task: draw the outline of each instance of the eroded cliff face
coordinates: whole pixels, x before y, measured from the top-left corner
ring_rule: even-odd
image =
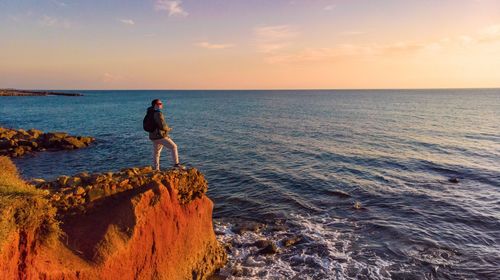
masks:
[[[72,186],[61,186],[61,182],[39,183],[41,188],[49,189],[48,197],[58,209],[58,217],[63,234],[59,240],[50,245],[44,245],[37,238],[36,229],[29,231],[12,231],[0,249],[0,274],[5,279],[204,279],[226,263],[225,251],[216,240],[212,224],[212,214],[213,202],[205,195],[207,185],[203,175],[195,169],[185,171],[175,170],[160,172],[154,172],[147,168],[126,170],[116,174],[94,174],[78,180],[79,184],[74,184],[74,177],[62,183],[73,182]],[[96,192],[95,188],[103,188],[101,196],[89,198],[89,193]],[[118,184],[128,179],[127,184]],[[118,178],[115,186],[113,178]]]

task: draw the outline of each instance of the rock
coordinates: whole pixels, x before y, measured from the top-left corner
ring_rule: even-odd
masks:
[[[67,180],[66,184],[72,187],[77,187],[75,186],[81,185],[82,181],[81,178],[77,177],[71,177]]]
[[[357,201],[356,201],[353,206],[354,209],[358,210],[362,209],[362,207],[361,202]]]
[[[39,130],[34,129],[30,129],[27,131],[30,136],[35,139],[36,139],[43,134],[43,132]]]
[[[120,187],[124,187],[127,186],[128,182],[129,184],[129,179],[124,179],[126,180],[122,180],[119,184]]]
[[[238,234],[241,234],[247,231],[254,232],[260,232],[260,231],[264,226],[264,224],[256,222],[248,221],[243,224],[236,224],[232,229],[232,231]]]
[[[33,129],[26,131],[22,129],[17,130],[5,128],[1,128],[0,137],[0,155],[7,155],[13,157],[18,157],[35,150],[39,152],[49,149],[54,150],[69,150],[86,147],[92,142],[96,140],[91,137],[70,136],[66,133],[62,132],[53,132],[44,134],[41,131]],[[14,149],[18,147],[22,147],[22,149]]]
[[[65,186],[70,178],[69,176],[61,175],[63,176],[59,176],[57,180],[57,182],[58,182],[60,186]]]
[[[450,178],[447,180],[451,183],[455,183],[453,184],[459,183],[459,179],[455,177],[454,178]]]
[[[254,246],[258,248],[263,248],[268,246],[272,244],[273,242],[269,240],[262,239],[260,240],[259,240],[253,243],[252,246]]]
[[[12,154],[16,157],[18,157],[24,154],[25,154],[25,150],[24,147],[20,146],[15,148],[14,149]]]
[[[69,135],[67,134],[69,133],[61,132],[48,132],[50,133],[46,133],[45,136],[49,138],[63,139],[64,138]]]
[[[77,140],[77,138],[69,136],[67,137],[65,137],[62,141],[63,144],[68,144],[74,147],[75,148],[82,148],[86,147],[86,144],[84,142]]]
[[[289,247],[294,245],[302,241],[302,237],[300,236],[294,236],[292,237],[283,239],[282,242],[283,246],[285,247]]]
[[[232,270],[231,273],[232,276],[237,277],[243,277],[243,268],[239,265],[235,265]]]
[[[94,188],[90,190],[89,190],[87,194],[88,198],[90,202],[95,201],[99,199],[104,197],[105,196],[105,192],[104,189],[100,188]]]
[[[74,194],[77,195],[81,195],[85,194],[85,189],[83,187],[79,187],[75,190]]]
[[[76,138],[87,146],[96,140],[94,139],[96,138],[90,137],[83,137],[79,136]]]
[[[30,182],[32,185],[39,186],[42,184],[46,183],[47,182],[43,179],[39,178],[34,178],[36,179],[32,179]]]
[[[145,173],[149,173],[153,171],[153,168],[150,166],[146,166],[146,167],[139,169],[139,172],[144,174]]]
[[[278,252],[278,249],[276,245],[272,241],[271,243],[262,249],[258,251],[258,254],[268,255],[269,254],[274,254]]]
[[[26,130],[22,129],[18,129],[17,131],[17,135],[18,134],[22,136],[30,136]]]
[[[150,177],[138,175],[145,184],[139,186],[133,185],[134,191],[105,197],[89,202],[95,190],[103,192],[105,184],[87,185],[89,192],[85,195],[80,194],[82,187],[67,187],[50,196],[49,202],[57,208],[56,216],[63,238],[55,238],[53,246],[41,246],[36,234],[45,228],[33,228],[31,232],[12,230],[0,253],[0,271],[1,279],[118,279],[190,279],[197,280],[206,279],[225,264],[227,257],[224,249],[215,237],[212,221],[213,202],[202,193],[200,198],[188,201],[181,205],[175,193],[181,192],[181,197],[189,197],[183,193],[193,189],[203,190],[202,184],[206,181],[200,173],[193,177],[186,173],[175,174],[171,171],[159,172],[160,180],[154,180]],[[115,174],[113,176],[117,182],[129,179]],[[250,271],[241,270],[241,275],[251,276]],[[180,188],[179,181],[186,185]],[[45,210],[35,209],[37,213]]]

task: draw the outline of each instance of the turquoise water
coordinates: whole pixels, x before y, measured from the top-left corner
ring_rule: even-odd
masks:
[[[61,131],[96,137],[96,144],[86,149],[68,152],[46,152],[16,160],[24,177],[54,178],[62,174],[70,175],[83,171],[111,171],[132,166],[150,165],[152,147],[140,123],[152,98],[162,98],[167,121],[173,128],[171,136],[178,145],[181,161],[200,169],[209,180],[209,195],[215,202],[214,214],[220,239],[241,244],[233,249],[226,274],[231,274],[230,269],[237,266],[246,268],[243,278],[296,279],[490,279],[498,276],[500,264],[500,89],[457,90],[274,91],[83,91],[85,97],[1,97],[0,102],[0,125],[16,128],[35,128],[47,131]],[[303,236],[303,242],[276,255],[267,257],[255,256],[246,244],[255,239],[265,238],[277,241],[291,234]],[[287,231],[252,233],[239,236],[230,231],[234,219],[260,221],[270,224],[283,223],[289,227]],[[162,165],[168,168],[170,156],[163,152]],[[458,178],[459,184],[449,183],[449,178]],[[357,201],[362,209],[352,207]]]

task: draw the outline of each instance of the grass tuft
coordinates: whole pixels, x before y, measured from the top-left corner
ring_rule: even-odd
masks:
[[[3,242],[7,241],[7,237],[14,231],[34,231],[35,237],[44,244],[48,245],[52,244],[59,238],[61,231],[59,227],[59,222],[55,219],[56,210],[44,196],[45,192],[36,188],[22,180],[19,175],[16,167],[8,157],[0,156],[0,248],[2,248]]]

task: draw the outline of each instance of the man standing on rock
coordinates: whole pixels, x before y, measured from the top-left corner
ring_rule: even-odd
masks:
[[[168,138],[168,132],[172,129],[168,127],[168,126],[161,111],[163,107],[161,100],[157,99],[152,101],[152,106],[147,109],[147,113],[144,119],[143,124],[145,130],[149,132],[149,138],[153,144],[153,168],[158,171],[160,170],[160,156],[163,146],[167,147],[171,152],[173,162],[175,168],[179,168],[183,169],[179,162],[177,146],[169,136]]]

